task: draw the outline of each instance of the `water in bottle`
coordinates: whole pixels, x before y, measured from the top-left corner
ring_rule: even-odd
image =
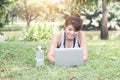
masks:
[[[36,66],[43,66],[44,64],[44,54],[41,48],[41,46],[38,46],[38,51],[36,53]]]

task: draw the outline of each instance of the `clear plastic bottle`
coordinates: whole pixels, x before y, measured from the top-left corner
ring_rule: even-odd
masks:
[[[44,64],[44,53],[41,48],[41,46],[38,46],[38,51],[36,53],[36,66],[43,66]]]

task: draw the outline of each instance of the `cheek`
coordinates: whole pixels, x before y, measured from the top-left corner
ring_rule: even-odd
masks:
[[[71,31],[67,29],[66,28],[66,33],[69,33]]]

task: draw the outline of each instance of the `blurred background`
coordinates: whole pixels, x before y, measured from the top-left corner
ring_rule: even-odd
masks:
[[[100,39],[108,40],[109,39],[120,39],[120,4],[119,0],[0,0],[0,41],[35,41],[46,40],[50,40],[53,34],[54,33],[62,29],[64,24],[65,18],[75,12],[79,12],[83,21],[83,25],[82,30],[85,31],[88,40],[91,39],[95,40]]]

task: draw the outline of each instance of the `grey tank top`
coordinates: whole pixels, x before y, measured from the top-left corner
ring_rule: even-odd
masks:
[[[57,48],[65,48],[65,37],[66,39],[65,35],[65,31],[62,31],[62,37],[60,46]],[[73,48],[79,48],[80,46],[78,42],[78,37],[77,35],[74,39],[74,43]]]

